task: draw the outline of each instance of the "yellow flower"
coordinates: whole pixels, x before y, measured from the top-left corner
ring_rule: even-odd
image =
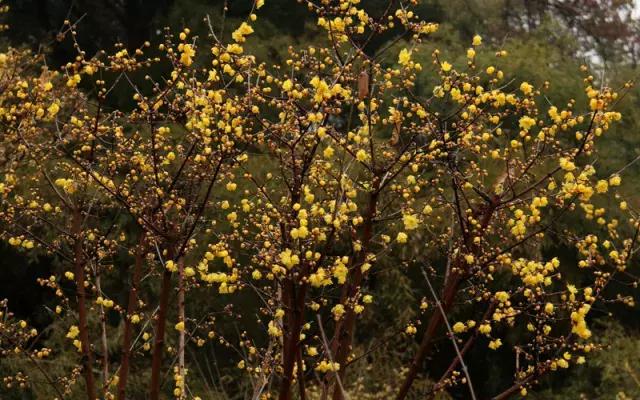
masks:
[[[318,76],[314,76],[310,82],[311,86],[316,90],[314,96],[314,101],[319,103],[326,99],[330,99],[332,95],[331,89],[330,89],[328,84],[322,79],[321,80]]]
[[[403,220],[404,226],[406,230],[413,230],[417,228],[418,224],[418,220],[415,214],[407,214],[403,215]]]
[[[329,371],[334,372],[339,371],[340,369],[340,364],[336,362],[327,362],[326,360],[322,360],[316,367],[315,369],[319,372],[320,372],[324,373]]]
[[[412,52],[406,49],[402,49],[399,54],[398,59],[398,63],[404,66],[406,66],[411,60],[411,56]]]
[[[596,185],[595,188],[598,193],[606,193],[608,190],[608,184],[606,180],[599,180]]]
[[[341,304],[337,304],[331,310],[335,320],[339,320],[343,315],[346,312],[344,306]]]
[[[331,284],[331,279],[327,276],[326,271],[325,269],[320,267],[316,272],[310,275],[309,274],[308,280],[310,284],[314,287],[319,287],[329,285]]]
[[[368,155],[365,150],[361,149],[356,153],[356,158],[358,161],[363,162],[367,160],[368,159]]]
[[[546,303],[545,307],[544,309],[547,314],[552,314],[554,311],[554,305],[551,303]]]
[[[237,43],[242,43],[246,40],[245,37],[249,35],[254,32],[254,31],[250,25],[249,25],[245,22],[244,22],[232,33],[232,37]]]
[[[269,322],[268,327],[268,334],[273,337],[278,337],[282,336],[282,332],[281,330],[276,323],[273,320]]]
[[[482,38],[481,36],[476,34],[473,38],[472,43],[474,46],[478,46],[482,44]]]
[[[519,119],[519,127],[525,130],[529,130],[530,128],[536,124],[536,120],[528,116],[525,116]]]
[[[67,334],[66,337],[70,339],[74,339],[78,336],[79,332],[79,328],[75,325],[71,325]]]
[[[260,9],[263,5],[264,6],[265,1],[263,0],[257,0],[256,3],[256,9]]]
[[[449,62],[445,61],[441,63],[441,68],[443,72],[449,72],[451,70],[452,66]]]
[[[236,54],[242,54],[244,50],[243,47],[237,44],[233,43],[234,44],[230,44],[227,46],[227,50],[229,53]]]
[[[469,48],[467,51],[467,56],[469,59],[473,59],[475,57],[476,53],[476,52],[473,48]]]
[[[510,297],[508,293],[504,291],[500,291],[495,293],[495,298],[501,303],[505,303],[509,298]]]
[[[56,186],[58,186],[62,188],[66,193],[71,194],[75,193],[76,189],[76,185],[74,181],[71,179],[60,178],[55,181]]]
[[[520,90],[526,95],[528,95],[532,93],[533,91],[533,86],[526,82],[522,82],[520,86]]]
[[[402,232],[399,232],[397,235],[396,240],[397,242],[402,244],[407,242],[408,237],[406,233]]]
[[[562,169],[569,172],[575,170],[576,168],[575,164],[571,161],[566,158],[563,157],[559,159],[559,164]]]
[[[298,256],[292,253],[291,249],[287,249],[279,254],[280,258],[280,259],[283,264],[289,269],[290,269],[294,266],[299,264],[300,261]]]
[[[193,59],[192,59],[195,55],[195,51],[191,45],[189,44],[184,44],[182,45],[181,46],[181,50],[180,61],[183,65],[188,66],[192,65]]]
[[[490,325],[488,324],[483,324],[479,326],[478,329],[481,334],[488,335],[491,331],[492,329]]]
[[[338,281],[338,283],[343,284],[345,283],[348,272],[348,268],[342,263],[338,263],[338,265],[334,268],[333,275]]]
[[[604,108],[604,104],[603,100],[595,99],[597,98],[592,98],[590,101],[590,108],[595,111],[598,110],[600,110]]]
[[[619,175],[615,175],[609,178],[609,185],[614,186],[619,186],[621,183],[621,178]]]
[[[435,23],[428,23],[421,27],[420,33],[427,34],[432,33],[437,31],[439,27],[439,25]]]
[[[177,267],[173,260],[169,260],[165,263],[165,267],[168,271],[173,272],[177,271]]]
[[[79,84],[81,80],[81,76],[79,74],[75,74],[68,79],[66,85],[69,87],[75,87]]]
[[[461,333],[466,331],[466,327],[464,323],[460,322],[456,322],[453,326],[452,328],[455,333]]]

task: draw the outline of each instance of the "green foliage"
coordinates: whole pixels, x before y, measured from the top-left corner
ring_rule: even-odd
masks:
[[[626,329],[613,319],[602,319],[599,328],[604,330],[604,334],[600,340],[604,349],[594,354],[587,364],[577,367],[564,375],[562,379],[546,380],[541,386],[540,391],[532,396],[533,399],[558,400],[564,400],[581,398],[593,400],[618,399],[634,399],[640,397],[640,339],[637,332]]]

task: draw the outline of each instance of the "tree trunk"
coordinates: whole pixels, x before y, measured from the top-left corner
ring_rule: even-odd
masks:
[[[435,336],[443,321],[442,313],[435,311],[430,318],[419,348],[412,362],[409,370],[396,397],[396,400],[404,400],[408,394],[411,387],[423,363],[430,351]],[[465,261],[462,254],[459,254],[454,261],[452,271],[445,281],[443,291],[441,304],[445,313],[451,309],[457,293],[459,286],[463,280],[463,270],[465,266]],[[499,202],[499,198],[495,197],[486,207],[480,209],[478,212],[480,219],[480,226],[474,236],[480,236],[484,235],[496,208]],[[478,250],[470,240],[466,245],[468,249],[474,252]],[[471,231],[465,237],[471,237]]]
[[[80,211],[75,211],[73,217],[74,251],[74,274],[75,278],[78,307],[79,321],[79,333],[81,344],[83,370],[86,386],[86,393],[89,400],[96,400],[96,390],[94,377],[92,369],[94,361],[88,332],[88,328],[86,303],[85,282],[84,259],[83,255],[81,231],[82,226],[82,216]]]
[[[292,400],[292,394],[293,372],[296,360],[300,353],[300,336],[303,322],[304,306],[304,301],[306,293],[306,284],[302,285],[297,292],[292,277],[285,282],[283,289],[283,297],[285,301],[286,310],[284,327],[283,358],[283,375],[279,395],[279,400]],[[299,364],[298,368],[302,368]]]
[[[117,396],[118,400],[125,400],[126,392],[126,387],[129,373],[131,352],[131,344],[133,332],[133,325],[131,320],[131,316],[136,313],[138,305],[138,298],[137,293],[142,271],[142,267],[144,260],[144,241],[145,237],[143,233],[139,241],[135,257],[131,286],[128,299],[127,312],[124,321],[124,330],[122,348],[122,358],[119,372],[119,376]]]
[[[156,322],[152,360],[150,400],[158,400],[160,391],[160,378],[164,348],[165,338],[165,333],[168,305],[171,289],[171,283],[172,273],[165,268],[163,275],[161,288],[159,309]],[[170,249],[168,260],[172,260],[173,254],[173,250]]]
[[[373,236],[373,227],[374,219],[376,214],[378,198],[377,186],[374,185],[370,194],[368,208],[364,223],[362,238],[362,248],[353,264],[354,266],[350,271],[348,276],[347,283],[343,289],[341,296],[340,303],[344,305],[346,309],[345,317],[337,322],[334,334],[332,341],[331,350],[334,361],[340,365],[340,369],[337,373],[341,380],[344,376],[347,362],[351,349],[357,315],[352,304],[349,304],[356,296],[361,287],[364,277],[361,265],[366,261],[366,257],[370,247],[370,243]],[[334,378],[333,387],[333,400],[344,400],[342,389]]]
[[[186,375],[185,366],[185,329],[179,330],[178,355],[178,372],[181,379],[180,383],[181,385],[181,393],[179,398],[182,399],[186,398],[184,391]],[[178,316],[179,322],[185,323],[185,298],[184,275],[184,261],[182,257],[178,262],[179,273],[178,292]]]

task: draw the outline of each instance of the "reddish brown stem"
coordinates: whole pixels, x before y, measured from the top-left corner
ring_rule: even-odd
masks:
[[[122,358],[119,373],[117,396],[118,400],[125,400],[126,392],[126,387],[129,373],[131,352],[131,344],[133,333],[133,325],[130,317],[137,311],[138,303],[138,298],[137,293],[141,275],[142,267],[144,259],[144,235],[142,235],[139,242],[139,246],[136,252],[135,257],[131,286],[128,298],[127,313],[124,320],[124,330],[122,348]]]
[[[304,301],[306,293],[306,285],[302,285],[297,292],[292,277],[285,282],[283,289],[283,298],[285,302],[286,311],[284,324],[283,363],[283,375],[279,395],[279,400],[292,400],[292,395],[293,371],[299,351],[300,335],[303,321],[304,305]]]
[[[298,346],[297,361],[298,380],[299,392],[299,396],[300,400],[306,400],[306,385],[304,375],[304,369],[302,357],[302,349]]]
[[[165,333],[168,305],[171,289],[171,280],[172,276],[171,272],[165,269],[163,276],[160,295],[160,303],[156,322],[152,360],[151,381],[150,394],[149,398],[152,400],[158,400],[160,392],[160,378],[165,340]]]
[[[84,256],[83,256],[81,232],[82,224],[82,216],[79,211],[75,211],[73,218],[73,234],[75,235],[74,252],[74,271],[78,306],[79,322],[79,333],[81,344],[81,349],[83,362],[83,373],[86,385],[86,393],[89,400],[96,400],[96,391],[95,382],[92,369],[94,361],[88,331],[85,285]]]
[[[100,305],[100,314],[101,334],[102,368],[102,392],[103,396],[106,396],[108,392],[109,378],[109,361],[108,346],[107,333],[106,314],[103,305]],[[95,278],[97,292],[102,294],[101,281],[101,277],[99,273],[100,272],[96,272],[96,280]]]
[[[434,338],[443,321],[443,317],[441,312],[434,311],[428,323],[427,328],[423,336],[418,350],[410,366],[404,381],[395,400],[401,400],[406,397],[422,365],[430,351]],[[442,303],[442,309],[447,313],[451,307],[461,281],[459,274],[453,272],[445,286],[443,294]]]
[[[517,382],[506,390],[499,394],[493,397],[492,400],[505,400],[511,397],[512,395],[521,390],[522,387],[537,376],[537,374],[532,374],[522,380]]]
[[[404,400],[408,394],[413,383],[423,363],[430,351],[435,336],[443,321],[442,313],[434,312],[429,321],[418,350],[412,362],[396,397],[396,400]],[[442,298],[442,307],[445,313],[449,311],[452,306],[463,278],[462,274],[465,266],[465,262],[461,254],[454,261],[450,276],[445,281]],[[481,236],[485,233],[491,219],[499,201],[496,196],[487,206],[479,210],[481,221],[476,235]],[[471,244],[467,249],[474,252],[478,250]]]
[[[185,297],[184,274],[184,261],[181,257],[178,262],[179,273],[178,290],[178,314],[179,322],[185,323],[186,318],[185,313]],[[179,333],[178,354],[178,372],[182,379],[181,383],[185,385],[185,331],[183,328]],[[184,390],[182,390],[179,398],[182,399],[186,398]]]
[[[368,207],[364,223],[362,235],[362,248],[349,273],[348,283],[344,288],[341,295],[341,304],[345,305],[347,310],[343,319],[337,322],[332,342],[331,351],[335,360],[341,367],[338,373],[341,380],[343,380],[346,368],[346,362],[350,354],[357,315],[353,306],[348,303],[354,299],[361,287],[364,277],[364,273],[360,267],[365,261],[373,234],[373,227],[374,219],[377,211],[378,194],[376,185],[370,194]],[[343,389],[334,381],[333,394],[333,400],[343,400]],[[374,182],[378,181],[374,178]]]
[[[456,356],[451,363],[445,372],[434,386],[430,393],[428,395],[427,399],[431,399],[435,396],[437,392],[445,386],[445,381],[457,367],[460,363],[461,360],[460,357]],[[475,331],[477,332],[467,340],[460,353],[463,356],[472,348],[474,344],[479,335],[479,331]],[[484,321],[492,314],[495,308],[495,304],[492,302],[485,312],[481,320]]]

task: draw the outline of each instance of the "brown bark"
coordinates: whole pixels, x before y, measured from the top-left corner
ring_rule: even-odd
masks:
[[[94,376],[92,370],[94,359],[89,338],[88,329],[86,302],[84,259],[83,254],[81,233],[82,217],[80,211],[75,211],[73,218],[73,234],[75,235],[74,252],[74,274],[75,278],[78,307],[79,321],[79,333],[81,344],[83,370],[86,386],[86,393],[89,400],[96,400],[96,390]]]
[[[103,306],[101,303],[100,308],[101,339],[102,363],[102,392],[105,397],[108,391],[109,375],[109,365],[108,342],[107,337],[106,314]],[[98,271],[96,271],[96,287],[98,293],[102,293],[101,284],[101,279],[100,275]]]
[[[181,257],[178,262],[179,273],[178,292],[178,315],[179,321],[185,323],[185,298],[184,275],[184,261]],[[182,379],[181,383],[185,386],[185,330],[183,329],[179,332],[178,355],[178,372]],[[184,386],[180,396],[180,399],[186,398],[184,391]]]
[[[448,378],[461,362],[461,357],[456,356],[438,381],[433,387],[425,400],[429,400],[433,398],[437,393],[440,390],[445,386],[445,380]],[[473,347],[477,338],[478,338],[480,334],[477,330],[476,333],[467,340],[464,346],[460,351],[460,355],[463,356]],[[495,303],[492,302],[487,309],[482,317],[481,321],[485,321],[493,312],[495,308]]]
[[[428,324],[415,357],[413,359],[404,381],[399,390],[396,400],[404,399],[407,395],[419,371],[421,366],[429,353],[435,336],[443,321],[442,313],[438,312],[434,312],[429,320]],[[442,307],[445,313],[450,310],[452,304],[458,289],[461,279],[460,275],[456,272],[452,272],[444,291],[442,301]]]
[[[288,276],[282,287],[281,296],[285,309],[285,314],[283,324],[283,340],[282,359],[283,373],[278,396],[278,400],[292,400],[293,371],[296,361],[297,354],[299,353],[300,335],[302,327],[304,310],[304,304],[307,287],[303,282],[297,292],[296,287],[296,276]],[[295,190],[292,190],[291,205],[298,203],[300,198],[300,183],[296,183]],[[280,227],[285,246],[289,246],[286,224],[281,223]],[[306,263],[301,266],[299,273],[300,277],[305,276],[307,272],[307,265]]]
[[[303,321],[304,305],[304,301],[306,293],[306,285],[303,284],[297,292],[293,278],[289,278],[285,283],[283,290],[283,298],[285,302],[286,311],[284,323],[283,363],[283,376],[279,393],[279,400],[292,400],[293,371],[297,358],[300,353],[300,337]]]
[[[355,267],[350,270],[347,282],[342,292],[340,302],[346,306],[346,312],[344,318],[337,322],[334,334],[332,340],[331,351],[335,361],[341,366],[338,375],[342,381],[346,368],[346,362],[350,354],[357,315],[352,304],[346,304],[355,298],[361,287],[364,277],[364,273],[360,267],[365,261],[373,234],[373,227],[374,219],[376,214],[378,198],[377,186],[375,186],[370,194],[368,207],[364,223],[362,237],[362,248],[354,262]],[[337,380],[334,380],[333,387],[333,400],[343,400],[343,392],[341,387],[337,384]]]
[[[136,252],[135,257],[131,286],[129,293],[127,309],[127,313],[124,320],[124,330],[122,348],[122,358],[119,373],[119,377],[117,393],[118,400],[125,400],[126,392],[126,387],[129,373],[131,352],[131,344],[133,333],[133,325],[130,317],[136,313],[138,305],[138,298],[137,293],[142,271],[142,267],[144,260],[144,235],[142,235],[139,242],[139,246]]]
[[[423,363],[430,351],[434,338],[438,331],[443,321],[442,313],[438,312],[434,312],[429,320],[427,327],[423,336],[418,350],[413,360],[396,397],[396,400],[404,400],[408,394],[411,387]],[[442,307],[445,313],[450,310],[453,303],[458,292],[459,287],[464,278],[463,273],[464,273],[465,263],[463,256],[459,255],[455,260],[453,264],[452,272],[446,280],[443,290],[442,301]],[[477,212],[481,219],[480,226],[476,235],[481,236],[485,233],[491,219],[496,208],[499,203],[499,198],[495,196],[487,206],[482,208]],[[478,250],[471,244],[467,244],[468,249],[474,251]],[[472,235],[470,231],[465,237],[465,241],[469,243],[466,239]]]
[[[299,393],[299,400],[306,400],[306,385],[304,375],[304,364],[302,358],[302,350],[298,345],[297,362],[298,379]]]
[[[158,400],[160,392],[160,378],[165,340],[165,333],[168,305],[171,289],[171,283],[172,273],[165,269],[163,276],[160,295],[160,303],[156,322],[152,360],[151,382],[149,399],[154,400]],[[171,251],[169,259],[170,261],[173,255]]]

